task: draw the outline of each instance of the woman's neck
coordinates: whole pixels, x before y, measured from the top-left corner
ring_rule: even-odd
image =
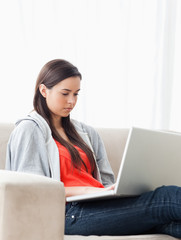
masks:
[[[53,118],[52,121],[52,123],[54,127],[60,136],[66,141],[71,144],[71,143],[65,132],[65,131],[61,123],[61,118]]]
[[[56,117],[52,118],[52,123],[56,130],[63,128],[62,127],[62,122],[60,117],[58,118],[59,117]]]

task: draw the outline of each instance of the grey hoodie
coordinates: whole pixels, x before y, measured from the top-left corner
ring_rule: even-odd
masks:
[[[56,180],[60,181],[60,171],[59,154],[57,146],[52,136],[50,128],[46,121],[36,112],[34,111],[25,118],[20,120],[16,123],[16,127],[13,131],[10,137],[7,148],[6,167],[7,170],[18,171],[32,173],[50,177]],[[92,150],[94,154],[96,164],[96,168],[94,172],[94,177],[99,181],[105,186],[108,186],[114,183],[114,175],[110,166],[104,146],[102,141],[97,132],[91,127],[77,121],[71,120],[79,134]]]

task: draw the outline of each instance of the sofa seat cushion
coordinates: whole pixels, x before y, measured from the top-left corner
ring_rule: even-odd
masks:
[[[89,236],[85,237],[87,236],[71,235],[65,235],[64,240],[173,240],[178,239],[167,235],[159,234],[152,234],[150,235],[139,235],[121,236]]]

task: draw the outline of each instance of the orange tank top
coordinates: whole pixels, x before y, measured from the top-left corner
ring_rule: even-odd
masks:
[[[72,165],[71,158],[69,151],[62,145],[57,141],[55,140],[56,143],[59,151],[60,167],[60,173],[61,179],[59,179],[63,182],[65,187],[78,186],[87,186],[104,188],[104,186],[97,180],[92,176],[91,171],[91,166],[87,156],[83,150],[76,146],[74,146],[79,152],[80,155],[82,159],[87,167],[87,172],[84,165],[82,165],[80,170],[79,170]]]

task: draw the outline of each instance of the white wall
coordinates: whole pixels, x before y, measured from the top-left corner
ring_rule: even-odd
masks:
[[[82,85],[78,105],[71,116],[94,126],[111,127],[129,127],[133,125],[151,128],[165,128],[180,131],[181,127],[180,93],[181,31],[181,2],[176,0],[56,0],[31,0],[27,1],[19,0],[1,0],[0,5],[0,27],[1,31],[0,46],[1,85],[0,104],[1,113],[0,121],[15,121],[29,112],[32,108],[32,100],[36,78],[42,66],[48,61],[55,58],[64,58],[76,65],[79,69],[83,76]]]

